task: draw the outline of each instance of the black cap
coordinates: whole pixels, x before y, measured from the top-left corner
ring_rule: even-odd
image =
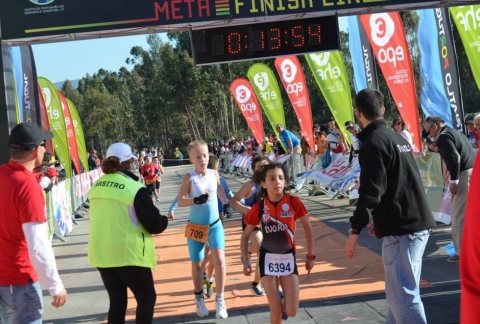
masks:
[[[53,135],[50,131],[44,130],[38,125],[34,123],[28,122],[17,124],[12,130],[9,138],[8,145],[11,146],[13,145],[21,147],[30,147],[34,148],[38,146],[43,142],[48,139],[52,139]]]
[[[474,123],[474,117],[476,117],[472,114],[468,115],[465,118],[464,124],[470,123]]]

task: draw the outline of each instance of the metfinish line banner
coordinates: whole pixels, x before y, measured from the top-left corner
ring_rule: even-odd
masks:
[[[438,1],[412,0],[357,0],[353,1],[339,0],[134,0],[22,0],[0,0],[0,15],[2,39],[7,40],[69,34],[153,26],[183,27],[188,28],[189,24],[213,21],[274,16],[279,15],[293,15],[305,13],[323,13],[330,15],[334,12],[347,15],[352,9],[358,9],[379,6],[386,7],[390,6],[411,7],[418,3],[440,5]],[[470,2],[466,1],[454,1],[450,5]]]

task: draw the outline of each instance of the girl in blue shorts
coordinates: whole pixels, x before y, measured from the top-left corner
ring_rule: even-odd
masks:
[[[223,295],[224,291],[226,274],[225,257],[225,238],[224,229],[219,217],[217,193],[223,204],[229,203],[221,185],[217,171],[208,169],[209,154],[207,144],[202,141],[195,141],[190,143],[188,147],[189,159],[194,166],[194,170],[186,174],[181,185],[178,197],[178,207],[190,207],[190,213],[185,231],[192,267],[192,275],[194,286],[195,301],[198,316],[203,317],[209,316],[209,312],[205,305],[202,284],[203,264],[205,257],[205,244],[209,245],[215,269],[216,295],[215,303],[216,313],[216,318],[227,318],[228,314]]]

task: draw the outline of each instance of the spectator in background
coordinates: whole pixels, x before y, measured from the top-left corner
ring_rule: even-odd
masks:
[[[175,149],[174,155],[175,159],[177,159],[179,163],[179,165],[181,165],[183,161],[182,162],[183,158],[183,155],[180,150],[179,150],[177,146]]]
[[[479,140],[475,140],[476,126],[474,122],[474,120],[475,116],[472,114],[468,114],[470,115],[467,115],[464,121],[464,123],[467,129],[467,136],[473,148],[478,148],[478,144],[477,141]]]
[[[358,134],[360,133],[360,127],[352,122],[353,121],[347,121],[345,124],[347,130],[350,134],[351,147],[350,151],[349,162],[347,166],[349,169],[352,165],[353,158],[358,156],[360,150],[361,144],[361,143],[358,138]]]
[[[401,118],[397,118],[393,120],[392,125],[392,129],[399,133],[410,145],[414,152],[418,152],[418,150],[415,144],[414,144],[412,136],[410,132],[406,129],[405,128],[405,124]]]
[[[267,156],[271,153],[273,153],[273,145],[270,141],[268,137],[265,137],[263,141],[263,153]]]
[[[300,173],[301,157],[301,152],[300,139],[288,130],[283,128],[283,125],[277,123],[276,127],[279,137],[284,146],[288,153],[293,155],[289,160],[289,171],[286,173],[290,175],[290,181],[289,186],[291,188],[296,186],[296,174]]]
[[[480,147],[480,114],[477,114],[474,119],[475,130],[474,131],[474,139],[476,146],[475,144],[474,148],[477,149]]]
[[[423,124],[424,128],[429,135],[437,139],[436,147],[450,174],[450,193],[452,194],[451,211],[451,218],[452,238],[457,256],[448,258],[446,262],[459,262],[462,232],[463,228],[465,209],[472,169],[475,157],[475,153],[468,139],[465,135],[446,125],[443,119],[437,116],[431,115],[425,119]]]
[[[155,196],[157,202],[159,202],[159,197],[158,197],[155,189],[157,178],[157,173],[159,173],[159,169],[157,164],[151,162],[149,157],[144,158],[145,164],[142,166],[140,174],[141,174],[144,180],[145,185],[149,191],[151,197]]]
[[[64,305],[67,299],[67,294],[58,273],[52,247],[47,235],[47,220],[45,214],[45,200],[37,178],[33,172],[35,168],[40,166],[44,157],[45,149],[45,141],[53,138],[53,134],[49,131],[44,130],[35,123],[20,123],[12,129],[8,142],[10,153],[10,161],[6,164],[0,166],[0,228],[0,318],[5,324],[14,323],[41,323],[43,311],[41,282],[53,298],[52,305],[57,308]]]
[[[89,170],[95,170],[97,167],[96,161],[97,157],[97,152],[96,150],[92,150],[89,154],[88,158],[88,162]]]

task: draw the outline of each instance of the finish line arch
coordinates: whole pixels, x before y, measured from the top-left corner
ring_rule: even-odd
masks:
[[[218,29],[226,26],[247,25],[317,17],[357,15],[389,11],[397,11],[454,6],[477,3],[477,0],[442,0],[438,1],[424,0],[139,0],[135,1],[123,0],[87,0],[83,1],[73,0],[1,0],[0,5],[0,37],[2,58],[0,64],[4,76],[0,80],[0,163],[6,163],[9,158],[7,142],[10,131],[16,123],[15,104],[7,93],[14,91],[6,88],[5,77],[13,72],[5,63],[5,54],[10,46],[26,45],[132,35],[158,33],[170,31],[195,30],[210,28]],[[339,29],[337,25],[331,28]]]

